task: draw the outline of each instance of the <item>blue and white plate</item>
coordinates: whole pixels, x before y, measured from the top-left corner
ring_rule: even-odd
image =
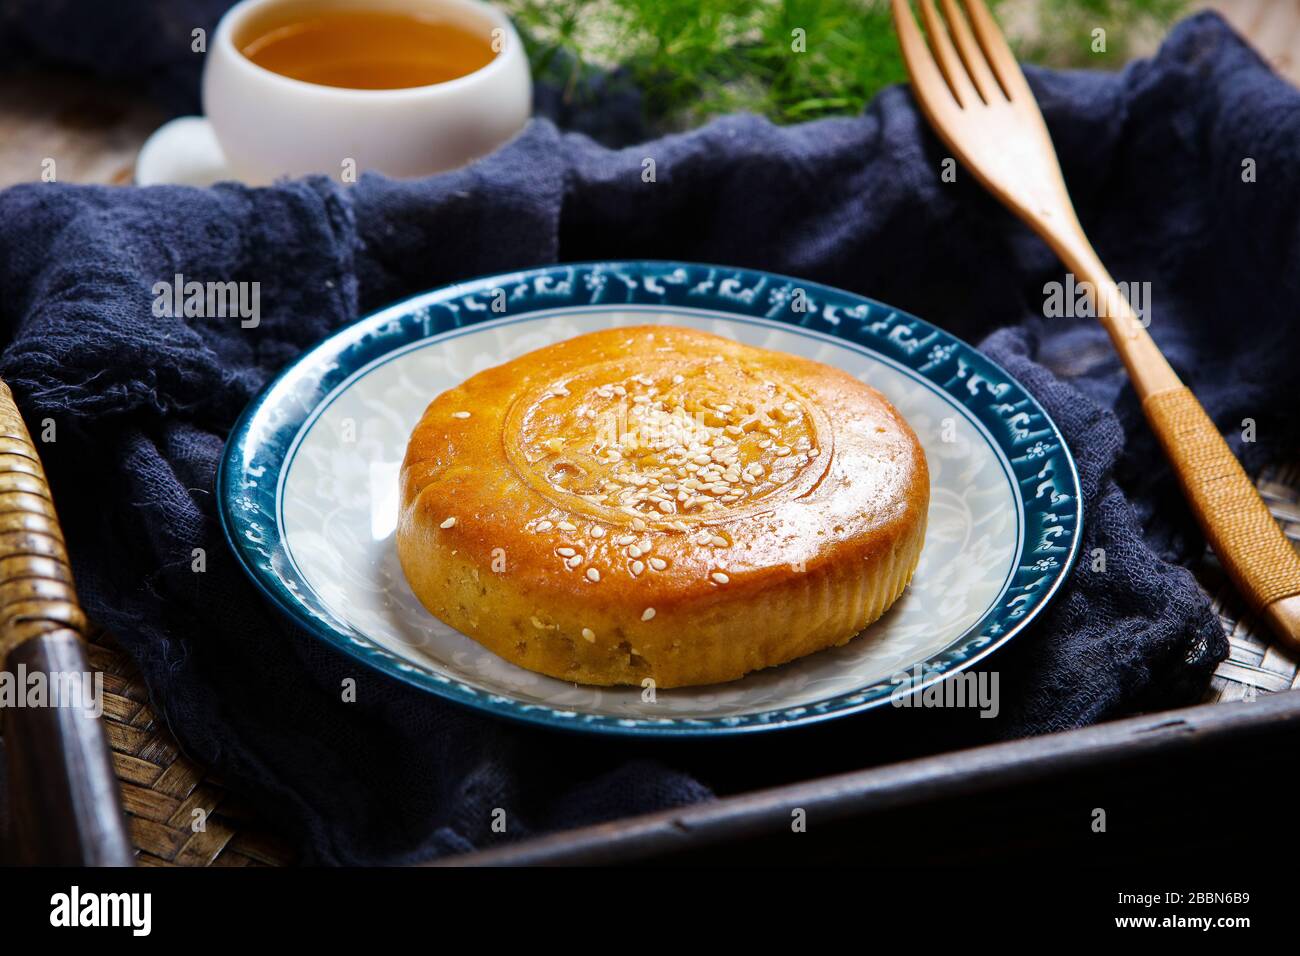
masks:
[[[248,408],[231,435],[218,479],[221,514],[228,539],[247,571],[271,601],[316,638],[375,668],[439,696],[502,716],[574,730],[653,735],[714,735],[789,727],[851,714],[884,704],[969,666],[1020,632],[1049,603],[1073,564],[1080,542],[1081,503],[1075,463],[1054,423],[1018,382],[975,349],[921,319],[868,299],[818,284],[746,269],[671,262],[605,262],[556,266],[483,278],[424,294],[361,320],[320,343],[291,366]],[[580,686],[519,669],[433,618],[410,592],[395,555],[399,468],[410,432],[433,397],[469,376],[535,349],[600,328],[646,323],[685,325],[838,366],[881,390],[910,422],[927,452],[932,484],[927,540],[911,587],[883,618],[850,643],[723,685],[657,691]]]

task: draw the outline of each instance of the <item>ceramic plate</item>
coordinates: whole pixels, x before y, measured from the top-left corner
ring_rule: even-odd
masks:
[[[217,480],[225,534],[247,571],[272,602],[314,636],[365,663],[444,698],[500,715],[551,726],[602,732],[661,735],[725,734],[789,727],[863,711],[968,667],[1013,637],[1046,606],[1066,576],[1079,548],[1081,509],[1076,466],[1055,425],[1019,383],[975,349],[920,319],[872,300],[810,282],[751,270],[672,262],[607,262],[556,266],[485,278],[420,295],[348,326],[298,359],[248,408],[231,435]],[[932,484],[927,540],[911,587],[886,615],[850,643],[723,685],[657,691],[579,686],[519,669],[434,618],[418,603],[404,579],[395,552],[399,467],[410,432],[433,397],[471,375],[551,343],[603,328],[648,323],[684,325],[838,366],[881,390],[910,422],[927,452]]]

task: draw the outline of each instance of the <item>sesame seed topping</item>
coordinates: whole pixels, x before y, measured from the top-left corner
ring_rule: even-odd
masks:
[[[689,533],[691,528],[672,519],[708,518],[746,504],[794,481],[811,456],[817,433],[816,417],[778,383],[735,384],[725,369],[706,367],[668,369],[666,374],[641,372],[618,380],[576,387],[566,408],[549,412],[577,425],[562,438],[539,436],[527,441],[526,456],[557,489],[582,499],[584,511],[588,505],[617,514],[614,525],[592,514],[586,525],[575,527],[576,515],[554,525],[564,532],[590,533],[588,540],[625,537],[617,523],[629,522],[631,531],[646,531],[652,521],[656,530],[671,528]],[[552,382],[547,395],[560,396],[568,389]],[[617,429],[603,427],[617,416]]]
[[[558,554],[565,557],[571,557],[576,554],[575,549],[568,547],[561,547],[556,550]]]
[[[645,567],[644,561],[637,560],[632,563],[631,568],[633,575],[639,575],[644,571]]]
[[[457,522],[457,518],[453,516],[445,519],[440,525],[441,529],[449,529],[455,526]]]
[[[661,571],[667,568],[667,561],[657,557],[651,557],[649,560],[650,567],[657,571]]]
[[[616,539],[616,543],[621,546],[625,546],[635,543],[637,539],[635,535],[627,534],[629,535],[622,535]]]
[[[655,617],[656,612],[653,607],[648,607],[643,612],[641,616],[641,621],[649,621]]]
[[[582,636],[588,643],[595,643],[595,633],[590,628],[584,627],[581,632]]]
[[[600,581],[600,573],[597,568],[592,567],[587,569],[586,574],[587,579],[594,583]]]
[[[550,530],[553,526],[552,522],[548,520],[544,520],[536,524],[535,529],[538,532],[544,532]]]
[[[722,585],[729,583],[730,577],[723,572],[717,571],[719,572],[713,572],[710,576],[715,583]]]
[[[712,535],[709,540],[709,543],[714,547],[728,547],[729,543],[725,537],[718,535]]]
[[[581,565],[583,558],[581,555],[575,555],[568,558],[566,562],[567,566],[571,568],[575,568]]]
[[[606,533],[605,529],[598,525],[593,525],[589,531],[592,537],[597,538],[603,537]]]

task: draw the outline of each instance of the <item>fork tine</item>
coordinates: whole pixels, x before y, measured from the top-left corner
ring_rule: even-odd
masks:
[[[923,38],[909,6],[907,0],[891,0],[892,11],[903,59],[909,75],[913,94],[933,125],[938,126],[935,117],[950,111],[958,105]]]
[[[985,103],[994,103],[1004,98],[1002,91],[987,62],[983,52],[972,34],[964,16],[958,8],[953,0],[942,0],[943,6],[949,29],[974,84]]]
[[[1033,103],[1033,97],[1023,73],[1002,33],[983,0],[962,0],[979,43],[1009,99],[1015,100],[1024,97]]]
[[[976,104],[978,96],[969,76],[958,55],[939,16],[932,0],[920,0],[923,20],[929,45],[959,105],[964,108]]]

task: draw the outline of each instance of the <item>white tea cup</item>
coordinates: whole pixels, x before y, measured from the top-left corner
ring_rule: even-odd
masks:
[[[397,177],[417,177],[455,168],[490,152],[514,137],[531,116],[532,91],[528,63],[519,37],[504,12],[478,0],[242,0],[224,15],[211,38],[202,82],[203,107],[231,170],[247,183],[264,184],[283,176],[325,173],[347,183],[366,170]],[[253,39],[283,25],[323,12],[397,12],[445,22],[485,37],[496,55],[480,69],[441,83],[404,88],[356,89],[322,85],[291,78],[258,65],[240,51]]]

